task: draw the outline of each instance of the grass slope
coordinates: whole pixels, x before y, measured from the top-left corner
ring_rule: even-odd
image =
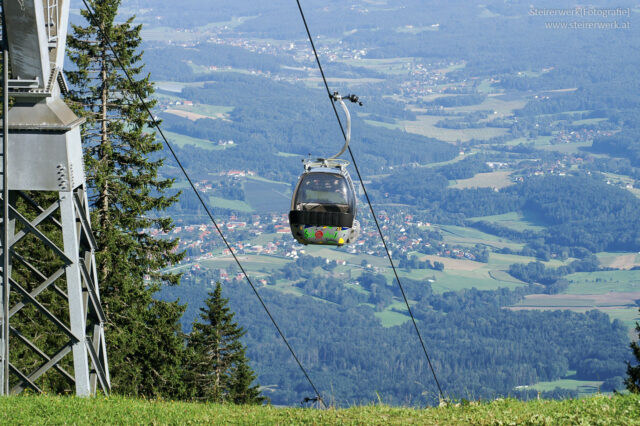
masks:
[[[487,403],[466,403],[437,408],[419,409],[381,405],[325,410],[204,404],[136,399],[118,397],[86,399],[71,397],[41,396],[25,396],[0,398],[0,423],[5,424],[241,424],[617,424],[640,424],[640,395],[630,395],[610,397],[599,395],[595,397],[561,401],[538,400],[523,402],[510,399],[498,400]]]

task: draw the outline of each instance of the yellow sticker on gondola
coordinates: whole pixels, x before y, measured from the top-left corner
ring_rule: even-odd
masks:
[[[344,244],[344,242],[343,238],[339,238],[338,243],[339,244]]]

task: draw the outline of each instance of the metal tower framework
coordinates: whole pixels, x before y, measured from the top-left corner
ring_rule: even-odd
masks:
[[[2,330],[0,337],[0,395],[16,394],[27,388],[41,393],[44,384],[67,390],[65,382],[75,387],[76,396],[94,395],[98,388],[109,394],[110,384],[104,329],[105,315],[101,306],[94,252],[97,248],[90,224],[80,133],[80,126],[84,121],[76,116],[60,98],[67,88],[62,73],[70,0],[2,0],[3,32],[3,96],[4,104],[2,136],[2,226],[1,253],[2,290],[0,297]],[[14,102],[8,109],[9,96]]]

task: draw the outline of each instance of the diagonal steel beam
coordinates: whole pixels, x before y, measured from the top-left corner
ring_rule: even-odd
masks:
[[[48,277],[40,272],[40,271],[23,258],[22,256],[12,251],[11,252],[12,258],[17,260],[25,266],[31,272],[38,276],[42,280],[48,279]],[[69,298],[66,293],[56,285],[54,283],[53,288],[57,294],[58,294],[66,300]]]
[[[46,353],[42,352],[39,348],[16,329],[14,327],[10,327],[11,333],[21,341],[44,360],[48,361],[51,359]],[[75,378],[64,369],[58,364],[53,367],[60,373],[69,381],[73,383]]]
[[[109,389],[111,389],[110,375],[109,368],[108,357],[106,345],[106,340],[103,325],[97,325],[99,336],[99,341],[100,347],[97,353],[101,353],[102,355],[101,359],[105,361],[103,367],[105,371],[106,375],[106,379]]]
[[[30,296],[34,299],[41,293],[45,290],[59,278],[65,273],[65,269],[61,268],[39,286],[30,293]],[[11,308],[9,315],[11,317],[17,313],[21,309],[25,306],[25,302],[19,302]]]
[[[32,227],[37,227],[59,208],[59,203],[51,205],[48,209],[44,211],[39,215],[32,221],[30,223]],[[20,242],[24,237],[28,235],[29,231],[22,230],[15,234],[10,246],[13,246]]]
[[[49,240],[46,236],[30,223],[28,219],[21,215],[13,206],[9,206],[12,214],[17,219],[32,233],[46,245],[55,252],[57,256],[61,258],[67,265],[73,264],[73,261],[54,243]]]
[[[28,376],[28,379],[32,382],[34,382],[54,366],[58,364],[62,358],[64,358],[67,354],[71,352],[72,348],[71,344],[67,344],[51,358],[40,366],[40,367]],[[12,388],[11,391],[13,394],[21,392],[24,388],[24,383],[20,383]],[[72,385],[75,381],[72,377],[70,382]],[[65,377],[68,379],[70,377]]]
[[[91,252],[95,251],[97,247],[97,243],[92,232],[91,233],[91,228],[87,218],[88,217],[83,205],[77,192],[74,192],[74,201],[75,207],[77,211],[77,215],[80,220],[82,230],[89,243]]]
[[[9,363],[9,367],[11,371],[15,374],[25,383],[34,390],[39,393],[42,393],[42,391],[38,386],[19,370],[13,365],[14,364]]]
[[[11,280],[11,286],[16,288],[23,296],[51,321],[62,331],[69,336],[74,344],[81,341],[81,340],[76,337],[68,327],[39,302],[28,293],[25,289],[12,279]]]
[[[80,262],[80,267],[81,273],[85,282],[87,286],[89,296],[93,308],[98,317],[99,323],[104,323],[106,320],[106,316],[102,308],[92,280],[84,262]]]
[[[91,341],[87,338],[85,343],[89,353],[93,366],[96,371],[98,379],[100,382],[101,387],[105,394],[108,394],[110,390],[110,387],[106,380],[106,376],[105,372],[103,368],[103,363],[96,352],[93,346]]]
[[[24,199],[27,203],[31,205],[31,207],[39,211],[39,212],[43,212],[44,210],[37,202],[32,199],[29,195],[22,191],[16,191],[20,197]],[[61,223],[54,217],[51,217],[50,220],[52,222],[59,228],[61,229],[62,227]],[[57,199],[54,203],[56,204],[58,203]]]

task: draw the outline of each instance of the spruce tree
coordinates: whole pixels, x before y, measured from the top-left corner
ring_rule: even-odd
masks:
[[[190,392],[190,397],[197,400],[216,402],[230,402],[240,404],[259,404],[267,400],[259,394],[258,385],[252,386],[255,376],[248,363],[245,353],[245,348],[240,339],[246,332],[233,321],[234,314],[227,305],[228,299],[222,298],[222,286],[218,282],[214,291],[210,292],[204,307],[200,309],[200,321],[194,321],[192,331],[187,338],[187,347],[190,355],[186,368],[185,382]]]
[[[66,73],[71,85],[68,101],[77,114],[87,119],[82,131],[93,228],[98,245],[96,257],[103,306],[107,315],[106,334],[113,390],[123,394],[176,397],[180,391],[179,371],[184,355],[183,342],[179,334],[179,320],[184,310],[179,304],[159,301],[152,298],[162,282],[177,283],[179,276],[158,272],[168,265],[179,261],[183,255],[174,253],[178,240],[153,238],[149,230],[171,231],[173,224],[171,218],[162,216],[162,211],[177,201],[177,195],[167,196],[166,191],[172,186],[172,180],[157,176],[163,160],[156,153],[162,149],[153,132],[148,132],[149,118],[135,93],[140,92],[152,108],[155,102],[149,99],[154,90],[148,75],[143,75],[140,25],[133,25],[133,18],[116,24],[120,0],[90,1],[94,14],[93,18],[85,9],[81,12],[88,25],[72,25],[72,31],[68,38],[68,54],[76,69]],[[129,82],[115,58],[104,34],[108,37],[124,65],[133,77],[133,83]]]
[[[625,380],[625,384],[628,390],[632,393],[640,394],[640,342],[632,342],[630,346],[635,357],[638,362],[638,365],[632,367],[631,363],[627,362],[627,376],[628,376]],[[640,324],[636,322],[636,331],[638,334],[640,340]]]
[[[232,379],[229,388],[229,401],[239,405],[248,404],[260,404],[269,400],[266,397],[262,396],[259,389],[259,385],[251,385],[257,379],[255,374],[249,365],[245,353],[245,349],[243,348],[241,357],[240,357],[231,375]]]

